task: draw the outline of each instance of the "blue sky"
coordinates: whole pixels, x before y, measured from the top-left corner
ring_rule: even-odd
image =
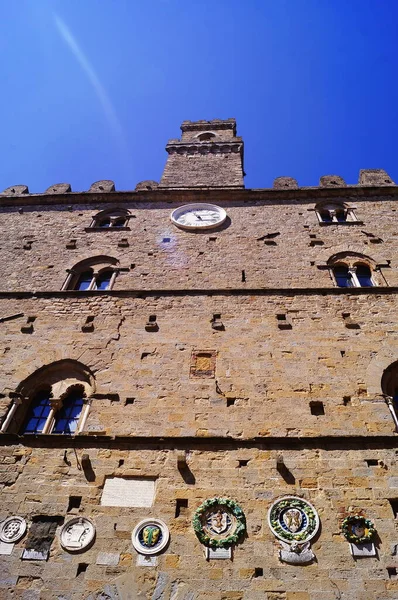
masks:
[[[74,191],[85,190],[97,179],[114,179],[117,189],[133,189],[139,180],[160,178],[166,157],[164,147],[168,139],[178,137],[181,121],[235,117],[245,142],[246,187],[270,187],[274,178],[283,175],[296,177],[301,185],[317,185],[321,174],[341,174],[349,183],[357,183],[359,168],[384,168],[398,182],[398,163],[396,159],[398,88],[397,78],[398,46],[397,26],[398,2],[389,0],[0,0],[0,72],[3,89],[0,98],[2,119],[0,189],[20,183],[28,185],[31,192],[41,192],[54,183],[70,182]]]

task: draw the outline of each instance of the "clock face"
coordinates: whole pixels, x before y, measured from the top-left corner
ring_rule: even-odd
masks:
[[[179,207],[173,211],[170,218],[174,224],[181,228],[189,230],[205,229],[209,229],[217,227],[223,223],[227,216],[224,209],[214,205],[201,203],[190,204]]]

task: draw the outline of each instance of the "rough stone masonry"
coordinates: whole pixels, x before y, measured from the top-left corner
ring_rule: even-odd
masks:
[[[233,119],[183,123],[181,140],[169,140],[167,164],[160,182],[141,181],[134,191],[116,191],[112,181],[95,182],[88,192],[72,192],[68,184],[55,184],[42,194],[30,194],[26,185],[11,186],[0,195],[2,230],[2,282],[0,292],[2,347],[0,403],[0,522],[14,515],[24,518],[28,531],[14,543],[0,542],[0,597],[9,600],[395,600],[398,596],[398,483],[395,397],[398,391],[398,348],[397,319],[398,263],[396,219],[398,188],[384,170],[362,170],[357,185],[348,185],[339,176],[322,176],[319,187],[301,187],[291,177],[277,177],[273,189],[244,189],[243,144]],[[280,544],[268,526],[267,513],[274,501],[292,495],[311,502],[322,524],[311,544],[316,559],[307,565],[281,562]],[[214,497],[236,500],[246,516],[246,533],[231,550],[231,558],[206,560],[206,549],[195,534],[191,519],[202,502]],[[224,209],[228,217],[216,228],[186,230],[169,220],[173,209],[189,204],[210,204]],[[376,556],[355,559],[340,527],[348,515],[362,515],[374,523]],[[147,560],[133,547],[132,532],[143,519],[163,520],[171,535],[166,549]],[[94,543],[77,551],[62,546],[62,528],[75,518],[89,519],[96,529]],[[64,408],[74,396],[83,399],[75,420]],[[75,422],[73,434],[62,431],[60,414],[67,423]]]

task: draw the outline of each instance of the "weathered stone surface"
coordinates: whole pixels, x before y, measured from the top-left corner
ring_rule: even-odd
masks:
[[[20,561],[28,537],[17,543],[11,555],[1,557],[0,597],[7,599],[76,600],[296,600],[396,600],[398,587],[391,570],[397,541],[393,506],[398,497],[396,435],[381,383],[384,371],[398,359],[396,290],[398,274],[395,216],[398,188],[387,183],[384,190],[364,176],[363,187],[351,187],[348,197],[343,185],[299,190],[294,180],[279,178],[274,190],[212,189],[147,189],[145,194],[71,194],[66,202],[53,191],[39,197],[19,195],[17,212],[8,194],[1,197],[3,277],[0,304],[2,339],[0,418],[4,419],[15,404],[16,410],[0,448],[0,520],[17,513],[31,525],[40,514],[67,520],[71,515],[88,517],[96,527],[95,544],[82,554],[63,551],[56,531],[46,561]],[[175,185],[236,185],[241,175],[240,154],[226,151],[229,144],[240,148],[233,121],[184,122],[181,140],[171,143],[177,150],[164,175]],[[323,530],[311,543],[317,561],[305,567],[280,562],[278,545],[265,520],[272,501],[284,495],[299,495],[310,501],[319,512]],[[50,373],[55,406],[71,381],[89,391],[87,418],[79,435],[27,435],[19,437],[32,395],[44,380],[45,366],[57,364]],[[217,495],[237,500],[247,516],[247,537],[233,549],[232,560],[208,560],[190,525],[194,510],[207,498]],[[68,270],[81,261],[96,257],[111,257],[118,272],[112,292],[61,292]],[[372,258],[379,288],[337,290],[328,268],[328,258],[348,251]],[[198,234],[176,229],[169,220],[172,209],[190,202],[208,202],[224,206],[230,219],[220,230]],[[141,567],[131,544],[131,531],[144,518],[162,518],[170,530],[170,544],[151,567]],[[339,529],[343,517],[361,511],[375,523],[380,541],[376,541],[378,556],[355,562]],[[130,503],[121,492],[116,503],[101,503],[109,479],[155,481],[152,501]],[[314,208],[321,200],[349,203],[359,222],[321,227]],[[128,209],[130,231],[87,231],[96,213],[108,209]],[[54,373],[67,363],[76,369],[60,382]],[[30,317],[35,317],[33,331],[27,336],[20,330]],[[147,331],[148,315],[156,315],[157,330]],[[235,165],[230,172],[214,166],[225,161]],[[95,327],[81,331],[88,317],[94,317]],[[214,315],[221,315],[223,328],[213,328]],[[279,328],[281,314],[292,327]],[[186,155],[177,153],[180,143],[188,148]],[[119,247],[121,237],[128,237],[129,246]],[[70,239],[76,239],[76,248],[65,248]],[[346,328],[348,318],[360,328]],[[183,174],[174,169],[181,158]],[[196,364],[204,355],[209,365]],[[109,558],[97,565],[100,554]],[[324,245],[310,245],[315,238]]]

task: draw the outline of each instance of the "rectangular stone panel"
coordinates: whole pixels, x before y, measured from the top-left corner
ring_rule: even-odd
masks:
[[[100,552],[97,557],[96,562],[97,565],[116,566],[118,565],[120,558],[120,554],[118,553],[112,553]]]
[[[231,547],[227,548],[206,548],[206,556],[207,560],[220,560],[231,559],[232,557],[232,552]]]
[[[138,566],[146,566],[153,567],[157,566],[158,562],[158,560],[157,556],[149,556],[138,554],[136,564]]]
[[[106,506],[133,507],[149,507],[153,504],[155,493],[155,479],[143,478],[132,478],[110,477],[106,479],[101,499],[101,505]]]
[[[217,354],[215,350],[205,350],[201,351],[197,350],[192,352],[191,359],[190,373],[190,377],[201,378],[215,378],[216,358],[216,354]]]
[[[0,555],[11,555],[12,551],[13,551],[14,545],[13,543],[7,543],[0,541]]]

